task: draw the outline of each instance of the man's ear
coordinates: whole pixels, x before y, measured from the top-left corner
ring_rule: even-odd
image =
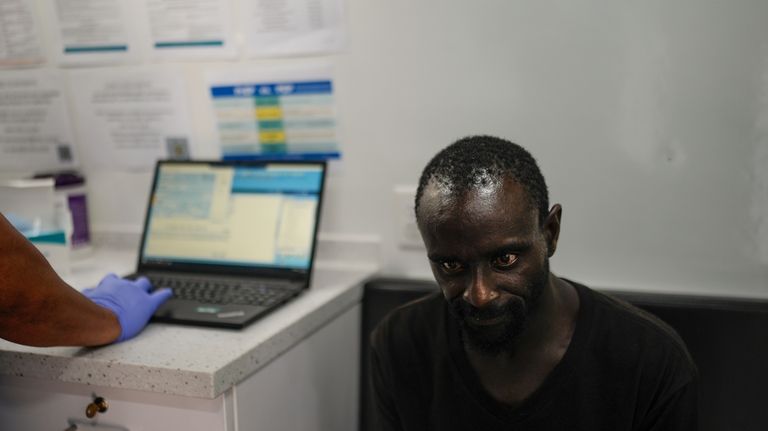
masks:
[[[560,204],[554,204],[550,210],[544,222],[542,228],[547,245],[548,256],[552,257],[556,250],[560,231],[562,215],[562,208]]]

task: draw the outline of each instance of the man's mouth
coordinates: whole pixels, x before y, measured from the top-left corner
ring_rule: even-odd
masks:
[[[475,326],[490,326],[499,324],[508,321],[510,317],[509,314],[504,313],[493,316],[486,317],[478,316],[467,316],[466,319],[468,325]]]

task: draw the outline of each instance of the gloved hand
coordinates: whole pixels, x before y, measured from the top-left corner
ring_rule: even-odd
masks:
[[[150,294],[151,284],[147,278],[142,277],[134,281],[120,278],[114,274],[108,274],[100,282],[96,288],[82,290],[83,294],[97,304],[110,310],[116,315],[121,326],[121,335],[115,342],[120,342],[131,338],[138,334],[145,326],[158,307],[172,296],[172,291],[168,289],[161,289]]]

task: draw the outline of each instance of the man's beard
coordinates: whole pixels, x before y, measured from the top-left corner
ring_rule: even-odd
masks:
[[[541,272],[525,287],[528,297],[524,299],[516,296],[501,305],[490,304],[482,309],[477,308],[467,302],[459,295],[449,301],[451,313],[458,322],[462,331],[462,336],[466,346],[472,350],[487,356],[496,356],[502,353],[512,351],[517,337],[526,329],[528,317],[536,308],[540,298],[548,282],[549,270],[548,260],[546,260]],[[474,320],[480,321],[494,319],[504,316],[502,323],[485,326],[476,326],[467,322]]]

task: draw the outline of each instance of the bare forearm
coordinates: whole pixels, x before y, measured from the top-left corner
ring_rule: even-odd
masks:
[[[64,283],[49,299],[43,301],[32,298],[23,300],[27,305],[20,304],[10,311],[6,310],[0,315],[0,337],[17,343],[35,346],[91,346],[107,344],[115,340],[120,334],[120,325],[115,315],[107,309],[95,304]]]
[[[94,303],[61,280],[38,250],[13,228],[4,218],[0,215],[0,337],[13,342],[35,346],[74,345],[92,346],[110,343],[120,335],[120,324],[113,313]]]

